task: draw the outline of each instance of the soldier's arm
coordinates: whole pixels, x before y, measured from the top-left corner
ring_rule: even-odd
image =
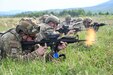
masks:
[[[44,37],[42,38],[46,38],[47,35],[54,34],[55,30],[51,27],[45,24],[46,25],[41,25],[40,32],[40,34]]]

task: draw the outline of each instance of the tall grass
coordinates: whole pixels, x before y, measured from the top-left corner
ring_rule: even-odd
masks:
[[[108,25],[100,28],[100,30],[95,34],[97,34],[96,39],[96,43],[90,47],[85,47],[84,45],[74,44],[70,44],[66,49],[60,53],[65,53],[67,58],[64,61],[50,62],[45,63],[44,61],[35,60],[27,62],[28,61],[16,61],[16,62],[9,59],[5,59],[0,62],[0,75],[113,75],[113,29],[113,24],[110,20],[110,22],[112,25]],[[81,38],[83,39],[85,36],[85,32],[81,32],[80,35]],[[104,16],[104,21],[106,19],[108,22],[109,20],[108,18],[107,20]],[[99,17],[100,19],[103,18],[103,17]]]

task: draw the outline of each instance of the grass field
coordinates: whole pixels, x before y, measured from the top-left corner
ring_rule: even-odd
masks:
[[[52,62],[48,62],[46,63],[43,61],[36,60],[27,62],[26,60],[25,62],[21,61],[16,62],[9,60],[11,59],[5,59],[0,62],[0,75],[113,75],[113,16],[96,16],[91,18],[95,20],[93,21],[104,22],[109,25],[107,25],[103,27],[101,27],[97,33],[96,38],[96,43],[90,47],[86,47],[83,45],[78,46],[77,44],[70,44],[63,53],[66,53],[66,57],[67,57],[65,61]],[[12,27],[12,24],[16,24],[17,23],[19,19],[17,18],[0,18],[0,31],[2,31],[11,27]],[[80,36],[83,40],[85,37],[85,32],[81,32],[80,35]],[[10,26],[4,26],[5,23]]]

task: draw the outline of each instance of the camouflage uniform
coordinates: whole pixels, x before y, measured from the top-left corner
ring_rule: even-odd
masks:
[[[49,16],[45,21],[45,23],[38,24],[40,27],[40,31],[37,35],[37,40],[40,41],[42,39],[47,37],[47,35],[52,34],[54,34],[52,33],[56,30],[54,28],[48,25],[49,22],[53,22],[59,24],[60,22],[59,18],[56,18],[58,17],[51,15],[53,16]]]
[[[40,28],[40,32],[36,34],[37,39],[36,37],[37,42],[38,41],[40,41],[45,38],[46,38],[48,34],[52,34],[54,30],[51,26],[50,26],[46,24],[43,23],[39,24]]]
[[[82,18],[78,18],[76,22],[75,23],[74,25],[73,23],[74,28],[81,28],[81,30],[85,30],[90,27],[91,23],[92,23],[92,19],[88,17],[89,18],[85,18],[84,21]]]
[[[46,18],[50,15],[44,15],[40,18],[39,19],[40,23],[45,23]]]
[[[1,46],[3,50],[3,57],[7,57],[15,59],[23,60],[26,59],[24,60],[34,59],[38,57],[42,57],[40,56],[39,56],[38,52],[34,50],[35,51],[29,52],[29,49],[27,53],[23,50],[20,42],[22,41],[22,38],[19,34],[19,33],[22,29],[21,25],[22,26],[26,28],[24,29],[27,35],[28,34],[32,34],[30,33],[34,34],[38,32],[37,28],[33,28],[35,27],[35,23],[30,20],[26,20],[22,19],[17,27],[13,29],[9,29],[11,30],[7,32],[1,36],[1,42],[2,46]],[[18,28],[21,28],[21,30],[18,30]],[[27,30],[28,27],[29,30]]]
[[[80,17],[78,18],[77,18],[76,22],[82,22],[84,20],[82,19],[84,18]]]
[[[85,28],[89,28],[92,22],[92,19],[89,17],[85,18],[83,21],[83,25],[84,23]]]
[[[76,30],[75,31],[73,29],[75,28],[76,29],[76,28],[81,30],[84,30],[85,28],[83,24],[83,19],[82,18],[74,19],[71,20],[71,16],[67,16],[64,22],[64,21],[60,24],[61,26],[59,26],[59,28],[67,27],[69,29],[75,34],[76,33]],[[72,30],[73,30],[73,31]]]
[[[76,28],[81,28],[81,30],[84,30],[85,28],[83,22],[83,18],[79,17],[80,18],[77,18],[76,22],[73,23],[73,27]]]
[[[65,17],[65,21],[61,22],[58,27],[58,28],[69,27],[69,29],[72,29],[73,25],[73,23],[71,19],[71,17],[72,16],[68,15]]]
[[[72,16],[68,15],[65,17],[65,21],[62,22],[61,25],[69,26],[71,23],[71,17]]]
[[[37,36],[36,40],[39,41],[45,38],[47,38],[48,35],[55,34],[54,31],[55,33],[55,29],[47,24],[50,22],[52,22],[58,24],[60,23],[59,17],[58,19],[56,16],[52,15],[50,16],[47,18],[46,17],[45,23],[43,23],[39,24],[40,28],[40,31],[37,35]],[[46,55],[46,59],[50,61],[51,60],[53,59],[52,54],[53,56],[53,51],[51,51]]]
[[[2,52],[4,52],[4,56],[11,57],[11,58],[15,58],[23,60],[29,60],[39,58],[41,58],[42,60],[43,56],[40,56],[36,50],[32,51],[32,52],[29,50],[23,50],[21,45],[20,41],[22,41],[22,37],[18,34],[19,32],[18,28],[22,27],[20,26],[21,27],[17,26],[16,29],[12,29],[3,35],[2,35],[1,39],[2,37],[2,46],[4,51]],[[47,18],[45,22],[47,23],[45,24],[44,23],[37,25],[40,26],[40,30],[39,34],[37,31],[37,37],[36,35],[35,41],[39,41],[47,37],[46,35],[53,34],[54,30],[54,28],[53,28],[47,24],[48,22],[53,21],[51,22],[59,23],[59,19],[58,18],[54,16],[51,16]],[[51,60],[52,58],[53,53],[52,50],[49,54],[45,55],[47,60]],[[35,28],[33,27],[27,26],[27,28],[28,28],[32,31],[27,30],[27,33],[25,28],[25,31],[28,35],[29,34],[34,30],[30,28]],[[29,24],[30,23],[25,23],[27,22],[23,23],[22,22],[18,23],[21,25],[21,24],[25,25],[25,26]],[[31,22],[30,25],[33,25]]]

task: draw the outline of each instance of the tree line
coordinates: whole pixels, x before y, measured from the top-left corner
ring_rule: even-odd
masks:
[[[95,12],[95,13],[90,11],[86,11],[83,9],[74,9],[70,10],[66,10],[58,11],[60,10],[48,11],[37,11],[39,12],[36,11],[32,12],[30,11],[21,13],[13,16],[14,17],[33,17],[33,16],[37,17],[41,16],[45,14],[52,14],[58,16],[63,16],[70,15],[74,17],[75,16],[89,16],[102,15],[113,15],[112,13],[106,12]]]

